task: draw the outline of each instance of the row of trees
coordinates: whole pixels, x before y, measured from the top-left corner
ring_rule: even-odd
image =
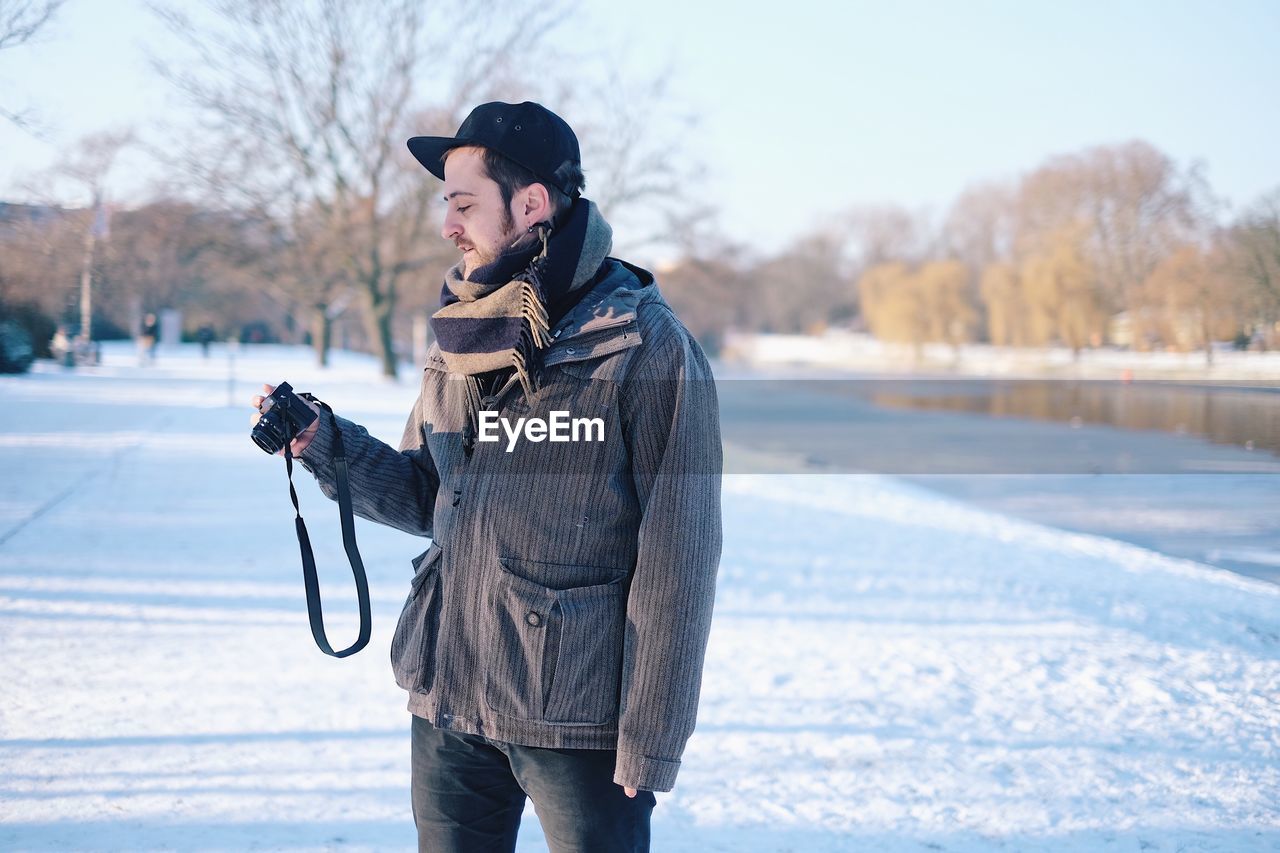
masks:
[[[713,348],[727,329],[804,332],[835,324],[862,327],[883,340],[912,344],[984,341],[1011,346],[1065,345],[1076,350],[1105,343],[1211,351],[1211,342],[1249,339],[1268,347],[1280,346],[1280,192],[1264,197],[1224,226],[1207,217],[1207,194],[1169,189],[1176,174],[1168,160],[1147,146],[1137,143],[1055,160],[1026,178],[1014,189],[986,187],[965,193],[937,227],[926,217],[893,210],[856,211],[834,229],[802,239],[778,255],[754,258],[731,243],[704,242],[661,273],[663,288],[694,331]],[[322,361],[337,329],[343,343],[382,353],[387,373],[411,337],[411,319],[433,309],[443,271],[454,259],[448,245],[434,236],[439,212],[423,199],[414,215],[340,219],[341,227],[317,214],[283,222],[264,207],[227,208],[167,198],[116,213],[93,261],[99,332],[131,330],[144,311],[180,307],[192,328],[209,322],[225,334],[260,323],[269,335],[294,342],[310,336]],[[77,316],[84,236],[94,229],[95,211],[10,207],[0,209],[0,303],[36,303],[48,316]],[[435,183],[412,163],[419,196],[428,195]],[[1137,176],[1125,181],[1086,180],[1085,171]],[[1066,205],[1066,187],[1091,187],[1093,194]],[[85,147],[100,154],[121,140],[100,137]],[[88,186],[94,169],[77,165]]]
[[[643,204],[659,239],[678,225],[692,170],[654,130],[667,103],[665,78],[623,81],[615,72],[584,80],[563,80],[547,40],[568,12],[558,4],[487,3],[434,6],[413,0],[309,0],[297,3],[221,0],[199,7],[158,2],[152,6],[183,47],[175,61],[156,60],[156,69],[183,95],[197,127],[150,129],[150,137],[166,139],[148,152],[166,167],[170,182],[157,201],[115,214],[109,239],[96,253],[75,247],[97,232],[101,210],[11,209],[0,221],[0,301],[34,300],[58,316],[71,315],[58,303],[79,297],[49,282],[70,282],[77,263],[91,266],[104,326],[134,327],[142,311],[181,307],[192,325],[212,322],[225,333],[258,318],[287,341],[310,337],[323,364],[337,328],[379,356],[384,375],[393,376],[412,322],[436,300],[444,271],[457,254],[439,237],[439,185],[408,153],[402,141],[410,135],[451,134],[474,103],[540,93],[557,104],[625,102],[583,135],[594,197],[610,217],[624,217]],[[92,164],[62,173],[96,198],[117,152],[136,142],[124,135],[83,141],[78,149],[92,153]],[[580,62],[610,66],[612,57],[603,53]]]
[[[317,0],[287,4],[219,0],[195,17],[175,7],[158,10],[186,48],[180,63],[157,63],[200,118],[199,133],[186,128],[159,152],[173,183],[149,203],[116,211],[108,227],[102,209],[0,206],[0,305],[30,305],[51,317],[72,319],[84,305],[78,283],[87,270],[95,286],[94,318],[99,333],[133,330],[144,311],[181,308],[191,328],[210,323],[226,335],[254,326],[285,341],[312,340],[323,363],[335,336],[380,355],[383,373],[393,375],[411,337],[412,319],[431,311],[454,250],[438,237],[438,184],[404,150],[407,135],[451,132],[473,103],[529,90],[532,79],[558,104],[595,104],[581,130],[591,196],[625,235],[678,247],[680,259],[661,270],[662,287],[691,328],[713,349],[726,329],[803,332],[837,324],[866,329],[881,339],[911,344],[986,341],[1001,345],[1089,347],[1105,344],[1211,350],[1213,341],[1240,339],[1280,347],[1280,189],[1226,221],[1199,169],[1183,167],[1147,143],[1133,142],[1054,157],[1018,180],[972,187],[940,216],[894,208],[854,209],[775,255],[764,256],[716,235],[708,209],[694,203],[697,167],[677,154],[665,78],[629,84],[613,72],[596,83],[560,80],[533,59],[562,14],[555,6],[424,7],[413,0]],[[131,135],[87,139],[61,175],[97,198],[120,152],[138,144]],[[29,3],[23,20],[27,33],[56,10],[56,3]]]
[[[1013,184],[980,186],[961,195],[932,242],[911,255],[874,264],[859,273],[858,288],[866,324],[880,338],[911,343],[984,341],[1012,346],[1064,345],[1074,350],[1109,343],[1141,348],[1204,349],[1210,358],[1214,341],[1253,341],[1264,346],[1280,346],[1280,191],[1267,195],[1224,226],[1204,179],[1196,169],[1183,169],[1147,143],[1133,142],[1054,158]]]
[[[978,185],[964,192],[941,217],[897,208],[857,209],[775,257],[748,261],[740,246],[723,245],[701,257],[685,260],[665,275],[673,297],[694,327],[711,338],[727,326],[766,331],[806,332],[834,324],[866,329],[879,339],[906,344],[986,342],[1009,346],[1063,345],[1075,350],[1107,344],[1146,349],[1204,350],[1211,359],[1213,342],[1280,348],[1280,189],[1260,198],[1233,217],[1226,217],[1198,168],[1184,168],[1146,142],[1136,141],[1054,157],[1014,182]]]

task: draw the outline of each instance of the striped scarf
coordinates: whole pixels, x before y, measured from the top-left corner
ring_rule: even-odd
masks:
[[[440,307],[430,318],[431,325],[448,371],[467,375],[468,412],[477,412],[480,400],[480,374],[514,367],[527,398],[536,393],[540,355],[550,342],[550,329],[584,293],[611,250],[612,230],[592,201],[579,198],[565,215],[562,224],[553,230],[545,223],[535,227],[539,238],[533,244],[510,250],[466,277],[461,261],[446,273]]]

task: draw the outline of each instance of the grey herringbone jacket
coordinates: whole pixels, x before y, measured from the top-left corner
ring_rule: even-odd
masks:
[[[391,655],[397,682],[409,692],[408,709],[439,727],[537,747],[617,749],[615,780],[620,785],[660,791],[672,789],[683,749],[694,725],[722,540],[720,490],[722,459],[717,398],[706,356],[643,271],[610,259],[605,276],[554,330],[538,393],[527,402],[518,384],[484,405],[514,423],[519,416],[549,418],[552,411],[604,419],[603,441],[520,442],[509,453],[507,438],[464,451],[465,399],[462,378],[448,373],[436,347],[429,352],[421,389],[398,450],[368,435],[364,428],[340,417],[356,513],[366,518],[433,539],[432,546],[415,560],[410,592],[393,637]],[[335,497],[330,422],[321,418],[321,428],[300,458],[330,498]]]

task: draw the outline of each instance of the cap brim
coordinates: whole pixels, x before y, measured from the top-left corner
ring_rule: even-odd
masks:
[[[452,137],[432,137],[420,136],[410,138],[407,142],[407,147],[416,159],[432,174],[441,180],[445,179],[442,157],[450,149],[466,144],[465,141]]]

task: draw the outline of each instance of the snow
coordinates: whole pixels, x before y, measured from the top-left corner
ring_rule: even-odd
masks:
[[[725,341],[725,352],[737,362],[775,373],[778,369],[793,366],[882,374],[925,373],[1013,378],[1062,377],[1102,379],[1153,379],[1276,380],[1280,375],[1280,351],[1252,352],[1216,347],[1212,366],[1206,366],[1204,352],[1140,352],[1114,347],[1085,348],[1077,356],[1067,347],[1007,347],[969,343],[958,347],[936,343],[923,344],[918,351],[910,345],[884,342],[868,334],[832,328],[816,335],[731,333]]]
[[[984,511],[881,476],[795,474],[779,459],[776,473],[725,477],[725,549],[698,724],[674,793],[660,795],[653,826],[655,851],[1244,851],[1280,849],[1280,587],[1104,538],[1068,533]],[[287,489],[281,469],[249,441],[247,399],[261,381],[289,380],[394,441],[415,393],[416,376],[386,383],[366,357],[341,353],[324,373],[300,349],[257,347],[238,353],[232,387],[224,349],[205,362],[192,350],[162,352],[155,368],[138,368],[132,351],[108,346],[105,366],[69,372],[44,364],[32,375],[0,380],[0,850],[388,850],[414,847],[408,792],[409,719],[387,663],[389,637],[423,540],[363,522],[356,523],[374,602],[374,637],[367,651],[340,662],[318,653],[309,634]],[[332,505],[299,470],[301,502],[321,565],[330,638],[345,645],[355,633],[354,596]],[[545,849],[530,808],[519,849]]]

